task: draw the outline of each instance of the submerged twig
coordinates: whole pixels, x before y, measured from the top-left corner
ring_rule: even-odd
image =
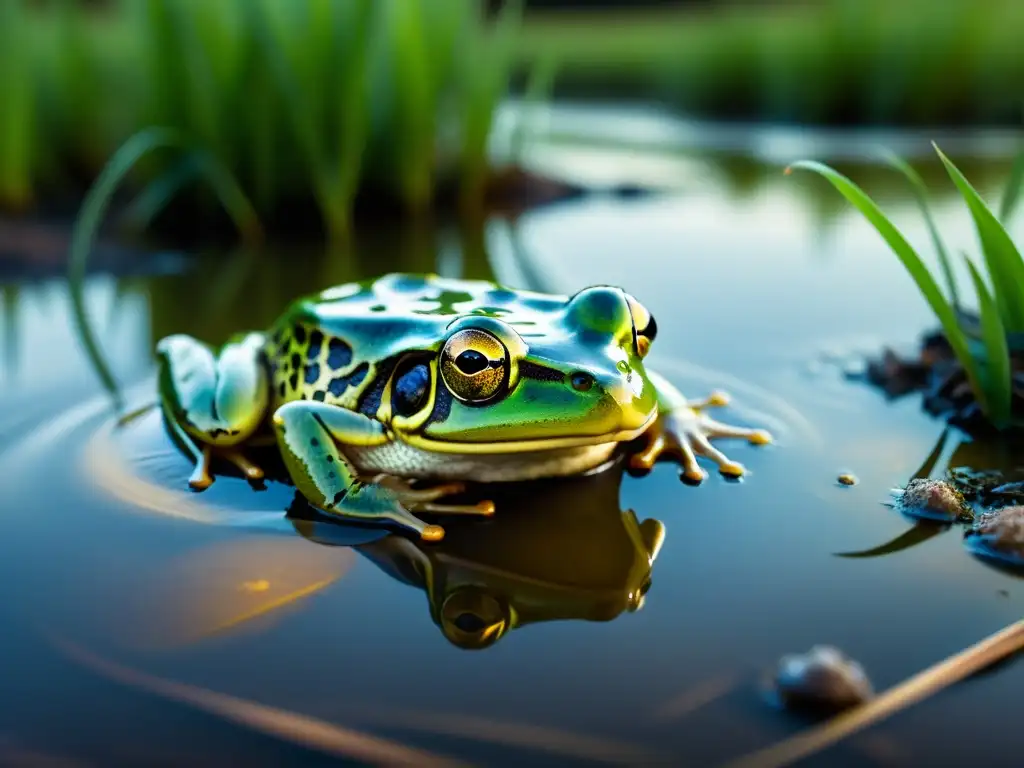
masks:
[[[406,746],[362,732],[347,729],[310,717],[151,675],[106,660],[72,643],[58,639],[50,640],[65,655],[106,678],[179,702],[224,719],[301,746],[334,755],[379,765],[460,766],[465,764],[424,750]]]
[[[1021,620],[910,678],[867,703],[835,717],[819,726],[728,763],[726,768],[775,768],[791,764],[829,747],[843,739],[968,677],[1024,648],[1024,620]]]

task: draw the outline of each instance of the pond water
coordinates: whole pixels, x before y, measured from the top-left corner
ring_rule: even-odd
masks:
[[[798,732],[807,723],[765,705],[759,676],[782,655],[829,642],[861,662],[880,691],[1020,618],[1024,589],[1018,580],[969,556],[955,528],[897,554],[860,560],[835,556],[888,542],[911,525],[881,502],[917,472],[944,433],[913,396],[892,403],[870,388],[845,381],[835,360],[915,340],[932,322],[909,278],[878,237],[817,178],[782,176],[778,168],[671,156],[659,164],[633,151],[565,146],[536,154],[568,171],[646,187],[677,163],[672,189],[653,197],[595,194],[471,232],[447,227],[362,235],[351,252],[201,253],[185,272],[124,278],[99,273],[86,280],[85,301],[108,357],[135,404],[152,396],[152,350],[157,338],[180,331],[217,343],[240,329],[263,328],[297,294],[386,271],[431,271],[565,293],[596,282],[623,285],[652,309],[660,328],[649,362],[694,397],[722,387],[734,396],[726,420],[770,427],[778,441],[765,449],[734,443],[727,450],[751,470],[739,484],[713,476],[699,488],[685,486],[668,463],[639,479],[613,468],[589,478],[501,489],[496,520],[455,526],[436,551],[391,537],[359,543],[333,531],[283,519],[292,493],[275,483],[261,494],[228,477],[201,496],[184,493],[189,466],[171,450],[151,412],[110,433],[111,410],[75,334],[64,281],[44,278],[5,285],[0,460],[5,492],[0,537],[3,683],[0,689],[0,759],[41,752],[83,764],[328,764],[345,753],[368,762],[432,757],[470,764],[721,764]],[[964,764],[981,755],[989,766],[1017,764],[1015,709],[1024,669],[1012,664],[957,686],[806,761],[814,765]],[[431,605],[464,584],[508,598],[524,621],[483,650],[464,650],[443,633]],[[622,509],[662,523],[665,535],[641,609],[625,609],[647,575]],[[928,243],[919,216],[897,181],[884,189],[888,208],[914,243]],[[973,230],[955,198],[935,201],[951,244],[973,248]],[[955,435],[939,462],[968,463],[974,448]],[[1006,164],[993,159],[981,188],[999,183]],[[859,484],[842,488],[835,479],[848,470]]]

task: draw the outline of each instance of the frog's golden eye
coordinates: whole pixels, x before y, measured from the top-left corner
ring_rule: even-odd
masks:
[[[444,382],[455,397],[463,401],[477,403],[489,400],[499,392],[506,381],[509,365],[507,352],[503,344],[493,334],[477,329],[466,329],[456,333],[449,339],[441,353],[440,368]]]
[[[627,300],[633,321],[636,352],[642,358],[647,355],[657,332],[657,324],[649,311],[632,296],[627,295]]]

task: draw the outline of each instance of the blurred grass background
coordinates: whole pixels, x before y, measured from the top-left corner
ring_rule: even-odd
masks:
[[[532,2],[522,14],[518,3],[468,0],[104,0],[3,0],[0,9],[0,210],[20,212],[78,200],[121,144],[152,125],[174,128],[216,159],[231,174],[269,229],[318,226],[334,237],[347,234],[358,201],[416,215],[444,205],[478,217],[503,169],[488,147],[496,109],[511,88],[544,97],[550,84],[556,97],[651,101],[668,105],[687,116],[824,125],[952,126],[1019,125],[1024,87],[1024,57],[1018,54],[1024,7],[1018,0],[776,0],[772,2]],[[222,215],[201,182],[195,156],[169,150],[145,157],[135,175],[136,217],[147,222],[174,199],[198,222]]]

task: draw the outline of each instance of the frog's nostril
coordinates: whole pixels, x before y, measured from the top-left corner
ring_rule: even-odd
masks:
[[[593,386],[595,382],[593,376],[584,372],[579,371],[571,375],[570,381],[573,388],[578,391],[583,392],[590,390]]]

